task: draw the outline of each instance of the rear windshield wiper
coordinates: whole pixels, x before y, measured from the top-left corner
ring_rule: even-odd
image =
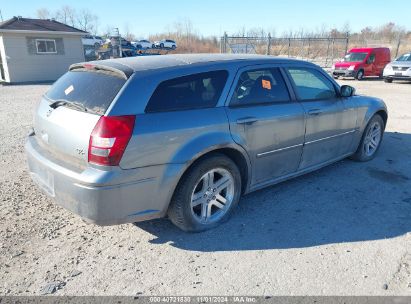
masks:
[[[86,112],[89,110],[81,104],[82,103],[74,102],[73,102],[61,99],[62,100],[57,100],[53,102],[50,104],[48,105],[52,108],[55,109],[61,106],[66,106],[70,107]]]

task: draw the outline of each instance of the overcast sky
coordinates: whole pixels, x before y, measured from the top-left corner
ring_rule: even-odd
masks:
[[[306,30],[315,30],[324,26],[342,28],[347,22],[352,31],[358,31],[366,26],[377,26],[391,21],[406,28],[411,31],[411,0],[393,0],[389,1],[373,0],[287,0],[283,1],[267,0],[137,0],[124,1],[80,0],[63,1],[51,0],[0,0],[0,9],[5,20],[15,16],[36,17],[37,8],[46,8],[53,11],[64,5],[69,5],[77,9],[89,9],[99,17],[99,30],[104,32],[108,25],[119,28],[123,33],[127,25],[131,32],[142,38],[165,30],[176,21],[187,19],[191,20],[194,28],[201,34],[207,36],[211,35],[220,36],[225,30],[228,34],[238,32],[242,27],[251,28],[260,27],[280,35],[289,30],[298,30],[302,28]]]

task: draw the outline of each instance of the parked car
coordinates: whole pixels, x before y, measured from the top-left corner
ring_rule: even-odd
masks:
[[[82,37],[82,44],[84,45],[91,46],[95,46],[96,48],[101,46],[102,45],[104,41],[103,41],[102,37],[98,36],[87,35]]]
[[[377,76],[382,78],[384,67],[391,61],[390,48],[354,48],[349,51],[342,61],[335,63],[332,68],[332,75],[336,78],[341,76],[346,77],[353,77],[358,80],[362,80],[364,77],[373,76]]]
[[[162,39],[164,40],[157,41],[154,43],[154,47],[163,49],[164,48],[169,49],[173,49],[173,50],[177,48],[177,45],[175,41],[174,40],[166,39]]]
[[[411,52],[409,53],[403,54],[403,55],[396,59],[385,67],[383,75],[384,79],[384,81],[390,83],[394,80],[411,80]]]
[[[374,158],[380,146],[387,119],[387,108],[382,100],[364,96],[356,96],[354,88],[346,85],[340,86],[318,66],[304,61],[253,55],[185,54],[115,59],[75,64],[45,93],[35,112],[34,126],[25,145],[31,178],[60,205],[93,223],[107,225],[133,222],[168,216],[174,224],[186,231],[201,231],[215,227],[230,216],[242,195],[317,169],[350,156],[357,161],[367,161]]]
[[[121,38],[114,36],[105,41],[107,42],[107,41],[113,46],[114,46],[118,45],[121,40],[121,46],[124,48],[136,49],[136,47],[129,41],[121,37]]]
[[[149,49],[154,48],[154,44],[151,42],[147,40],[140,40],[136,42],[131,42],[133,46],[137,48],[138,49]]]

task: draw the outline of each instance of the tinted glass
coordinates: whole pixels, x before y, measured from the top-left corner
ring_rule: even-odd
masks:
[[[348,62],[361,62],[367,57],[368,53],[362,53],[352,52],[354,53],[349,53],[345,56],[343,61]]]
[[[289,101],[290,99],[286,85],[278,68],[274,68],[272,69],[267,69],[247,71],[242,73],[236,86],[230,105],[247,105],[254,104],[271,103]]]
[[[397,59],[395,60],[398,61],[411,61],[411,53],[407,54],[405,54],[401,56]]]
[[[330,80],[326,78],[323,74],[318,71],[313,69],[295,68],[289,68],[288,71],[295,85],[296,90],[298,95],[301,100],[328,99],[336,97],[335,89],[333,85]]]
[[[371,57],[368,58],[368,62],[371,63],[373,63],[375,60],[376,56],[377,55],[373,54],[369,56]]]
[[[65,74],[57,80],[46,94],[46,97],[52,101],[62,100],[78,104],[85,108],[90,112],[103,115],[115,97],[126,81],[125,79],[105,73],[96,72],[72,71]]]
[[[214,107],[216,104],[226,83],[228,72],[223,70],[196,74],[181,77],[165,81],[159,84],[149,101],[145,112],[152,112],[167,111],[189,109],[205,108]]]

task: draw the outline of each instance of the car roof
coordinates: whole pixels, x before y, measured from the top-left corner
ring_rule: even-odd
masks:
[[[374,50],[374,51],[377,50],[382,50],[386,51],[390,49],[389,48],[383,47],[378,47],[372,48],[374,47],[370,47],[366,48],[354,48],[349,51],[350,52],[370,52]]]
[[[240,54],[170,54],[172,55],[150,56],[145,56],[122,58],[88,62],[88,64],[92,64],[98,66],[106,66],[122,70],[126,70],[135,72],[167,68],[175,68],[192,65],[203,65],[208,63],[212,64],[231,65],[230,64],[244,66],[256,64],[273,63],[285,63],[296,62],[301,64],[315,66],[308,62],[289,58],[264,55]]]

